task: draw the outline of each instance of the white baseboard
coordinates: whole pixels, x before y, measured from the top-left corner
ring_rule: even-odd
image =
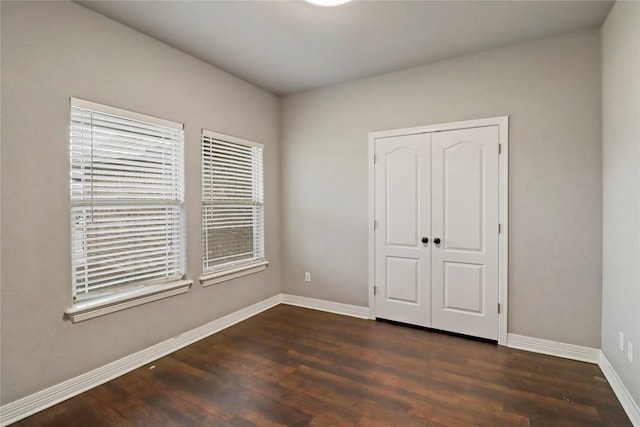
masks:
[[[258,314],[281,303],[365,319],[369,318],[369,307],[364,307],[286,294],[279,294],[170,339],[86,373],[0,407],[0,426],[5,426],[20,420],[120,376],[242,321]],[[640,427],[640,410],[609,362],[599,349],[556,342],[514,334],[507,334],[507,346],[513,348],[586,362],[599,364],[599,365],[635,427]]]
[[[635,427],[640,427],[640,408],[631,395],[602,351],[599,349],[563,343],[513,334],[508,334],[507,339],[507,347],[554,356],[591,363],[598,364],[626,413]]]
[[[281,302],[284,304],[307,308],[343,315],[364,319],[369,319],[369,307],[358,306],[310,298],[286,294],[281,294]]]
[[[0,426],[5,426],[20,420],[120,376],[202,339],[207,337],[279,304],[282,296],[277,295],[240,310],[160,343],[78,376],[0,407]]]
[[[507,336],[507,347],[548,355],[590,363],[598,364],[600,360],[600,349],[552,341],[509,333]]]
[[[640,406],[633,398],[624,384],[603,352],[601,352],[599,362],[598,364],[617,397],[630,419],[632,424],[636,427],[640,427]]]

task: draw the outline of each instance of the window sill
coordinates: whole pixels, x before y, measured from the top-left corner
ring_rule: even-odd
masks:
[[[190,280],[182,280],[172,282],[145,286],[120,293],[111,294],[93,299],[89,301],[80,302],[65,310],[65,314],[75,323],[123,310],[150,302],[187,292],[190,288],[193,282]]]
[[[202,275],[199,279],[203,287],[214,285],[226,281],[247,275],[259,272],[265,270],[269,264],[268,261],[260,261],[260,262],[249,264],[234,268],[219,271]]]

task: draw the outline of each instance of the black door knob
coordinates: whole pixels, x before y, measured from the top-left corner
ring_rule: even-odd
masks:
[[[440,238],[435,238],[434,241],[435,244],[440,244],[441,240]]]
[[[428,237],[424,237],[420,240],[425,244],[428,243],[429,240]]]

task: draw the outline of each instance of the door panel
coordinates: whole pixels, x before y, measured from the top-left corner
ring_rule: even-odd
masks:
[[[386,285],[386,300],[390,301],[392,300],[409,302],[419,304],[419,285],[420,281],[419,272],[419,261],[415,259],[411,259],[394,257],[386,257],[386,268],[387,278],[385,281]]]
[[[442,242],[431,247],[432,267],[432,296],[431,327],[491,339],[497,339],[498,259],[498,126],[489,126],[435,133],[432,138],[431,150],[432,158],[432,232],[434,238],[439,237]]]
[[[480,225],[483,221],[484,181],[483,161],[485,152],[484,146],[466,142],[462,142],[443,149],[444,185],[443,193],[444,215],[444,250],[483,251],[483,229]]]
[[[416,247],[419,230],[420,193],[420,152],[403,147],[386,153],[386,195],[387,199],[386,220],[386,245]]]
[[[444,300],[444,309],[452,311],[458,310],[467,313],[483,314],[484,308],[484,266],[462,263],[444,262],[444,282],[443,287],[445,291]]]
[[[428,246],[421,242],[421,236],[430,237],[430,149],[430,134],[419,134],[377,139],[375,143],[375,217],[377,225],[375,231],[375,283],[378,289],[375,299],[376,317],[429,327],[431,302],[430,297],[430,260]]]

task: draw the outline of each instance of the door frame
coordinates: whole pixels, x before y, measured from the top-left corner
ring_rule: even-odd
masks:
[[[498,219],[500,226],[498,257],[499,286],[498,302],[500,306],[498,317],[498,345],[507,345],[508,297],[508,233],[509,229],[508,210],[508,115],[495,117],[398,129],[372,132],[368,133],[368,155],[367,159],[368,169],[368,278],[369,318],[375,320],[375,299],[374,295],[375,277],[375,237],[374,233],[375,219],[375,165],[375,143],[376,139],[387,137],[436,132],[488,126],[498,126],[500,147],[499,156],[499,213]]]

